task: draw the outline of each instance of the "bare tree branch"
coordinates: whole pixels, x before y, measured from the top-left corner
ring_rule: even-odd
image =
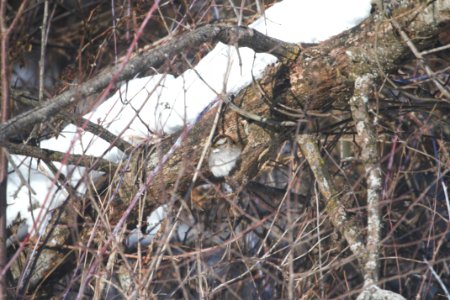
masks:
[[[346,209],[341,198],[343,195],[336,189],[322,157],[316,139],[311,135],[305,135],[297,136],[297,142],[311,169],[317,182],[320,192],[326,200],[326,210],[333,224],[337,229],[345,238],[351,249],[354,255],[358,257],[360,263],[363,264],[367,261],[367,256],[364,245],[361,239],[361,235],[360,231],[355,225],[351,224],[351,219],[347,216]]]
[[[396,68],[400,62],[410,55],[410,50],[398,36],[388,21],[373,15],[359,26],[326,41],[315,47],[304,49],[296,61],[284,65],[280,64],[268,69],[264,77],[239,93],[233,101],[240,108],[264,119],[301,122],[306,120],[277,114],[276,109],[281,106],[303,112],[305,116],[310,112],[322,112],[334,106],[348,110],[348,101],[353,95],[355,80],[358,76],[379,71],[383,74],[388,73]],[[290,132],[283,127],[277,128],[263,122],[239,122],[243,117],[231,109],[224,112],[221,128],[217,134],[224,134],[244,145],[240,165],[231,177],[236,182],[247,182],[256,175],[259,169],[273,153],[276,147],[288,137]],[[180,170],[186,170],[182,163],[188,154],[189,162],[197,163],[205,138],[208,134],[215,115],[215,111],[209,111],[194,127],[189,137],[163,169],[163,175],[147,189],[152,199],[160,199],[161,187],[171,188],[178,179]],[[437,39],[441,26],[450,23],[450,0],[440,0],[427,5],[421,4],[408,8],[410,13],[403,13],[396,20],[409,25],[408,29],[416,35],[417,47],[421,48]],[[186,175],[179,183],[181,193],[185,192],[189,186],[190,180]],[[149,159],[148,169],[158,166],[158,158]],[[159,145],[163,149],[168,149],[174,140],[168,140]]]
[[[151,50],[146,53],[138,55],[128,61],[123,69],[121,65],[107,68],[93,78],[82,84],[71,89],[56,97],[51,101],[43,104],[39,107],[23,113],[13,118],[6,123],[0,126],[0,140],[6,140],[20,133],[23,129],[42,121],[46,120],[51,116],[56,114],[61,110],[75,104],[82,99],[101,92],[107,86],[112,82],[116,83],[133,78],[138,74],[160,65],[167,59],[178,53],[183,49],[197,47],[206,42],[217,41],[221,41],[225,43],[230,43],[234,45],[252,47],[258,52],[263,52],[272,53],[282,59],[294,59],[300,51],[300,47],[296,45],[283,42],[266,36],[252,29],[241,27],[237,27],[220,25],[209,25],[188,33],[183,36],[157,48]]]
[[[15,154],[27,156],[44,160],[49,161],[66,161],[66,163],[70,165],[83,166],[87,168],[94,168],[97,170],[110,173],[114,171],[118,166],[114,163],[102,158],[95,157],[91,157],[87,155],[81,155],[69,154],[62,152],[35,147],[23,144],[16,144],[4,141],[0,142],[0,146],[6,148],[11,154]]]

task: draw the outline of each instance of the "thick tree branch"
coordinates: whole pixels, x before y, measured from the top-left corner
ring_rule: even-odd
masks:
[[[278,114],[277,110],[280,106],[289,107],[306,115],[312,110],[326,111],[331,105],[338,105],[348,110],[348,100],[353,96],[355,80],[359,75],[379,73],[385,74],[398,68],[398,63],[411,55],[409,48],[399,36],[388,20],[384,20],[378,16],[372,16],[359,26],[322,43],[316,47],[304,49],[294,63],[270,67],[263,78],[244,90],[234,99],[234,103],[242,109],[267,119],[300,122],[305,121]],[[282,127],[276,128],[263,123],[250,122],[232,110],[226,110],[217,134],[225,134],[244,145],[240,166],[231,176],[234,182],[244,183],[255,176],[260,168],[283,141],[293,133]],[[147,189],[153,202],[156,198],[163,202],[165,191],[170,190],[176,182],[181,193],[186,193],[191,181],[188,175],[180,178],[180,171],[189,173],[191,166],[196,164],[200,156],[204,138],[208,133],[216,112],[210,111],[194,127],[189,137],[163,168],[162,175]],[[395,18],[407,28],[419,49],[434,44],[442,27],[450,23],[450,0],[440,0],[428,5],[420,4],[406,8],[398,8],[403,13]],[[151,169],[158,165],[158,157],[154,156],[147,165]],[[170,147],[171,140],[160,145],[163,152]]]
[[[123,69],[121,65],[107,68],[99,74],[86,82],[67,91],[54,98],[52,101],[44,103],[39,107],[23,113],[13,118],[0,126],[0,140],[5,140],[13,137],[21,133],[23,129],[35,124],[46,120],[55,115],[63,109],[75,104],[82,99],[100,92],[112,82],[118,82],[131,79],[140,73],[145,72],[153,67],[158,67],[167,59],[187,48],[197,47],[206,42],[219,41],[234,45],[252,47],[258,52],[263,52],[272,53],[282,59],[294,59],[300,51],[300,46],[283,42],[279,40],[268,37],[250,28],[219,25],[209,25],[200,28],[157,48],[151,50],[143,54],[138,55],[128,61]]]
[[[48,161],[61,161],[65,160],[67,164],[71,165],[82,166],[88,168],[92,168],[95,163],[95,170],[111,173],[117,168],[117,165],[105,159],[86,155],[68,155],[67,153],[35,147],[23,144],[16,144],[4,141],[0,141],[0,146],[8,149],[9,153],[12,154],[22,155],[40,159]]]
[[[90,81],[56,98],[50,104],[51,108],[41,107],[19,116],[7,126],[0,128],[0,144],[15,134],[19,128],[47,119],[52,114],[86,96],[101,91],[109,80],[125,80],[148,68],[147,62],[160,63],[184,47],[198,45],[205,41],[221,40],[233,45],[248,46],[264,51],[274,51],[284,62],[269,68],[263,78],[244,90],[232,101],[236,109],[224,109],[216,133],[229,136],[244,147],[239,165],[226,180],[244,185],[253,178],[284,141],[295,136],[295,130],[274,125],[286,122],[299,124],[314,110],[325,111],[331,106],[338,105],[348,110],[350,97],[361,96],[358,83],[362,75],[377,78],[376,74],[388,73],[398,67],[398,63],[410,55],[409,49],[396,33],[390,22],[374,16],[365,21],[362,25],[329,40],[316,47],[307,49],[293,62],[288,60],[297,56],[299,50],[295,46],[271,40],[256,44],[251,40],[264,38],[251,30],[239,27],[228,30],[222,26],[209,26],[186,35],[179,41],[171,42],[150,52],[156,57],[161,54],[160,60],[143,55],[130,60],[124,72],[118,75],[118,68],[110,68]],[[174,137],[166,138],[150,155],[137,150],[129,159],[132,165],[120,179],[124,187],[120,194],[125,206],[113,232],[96,254],[105,255],[109,246],[125,223],[136,210],[137,203],[145,197],[145,213],[153,209],[157,202],[167,202],[168,198],[176,199],[179,194],[186,195],[192,182],[192,174],[196,167],[208,133],[217,111],[213,107],[199,122],[183,132],[176,143]],[[376,218],[368,231],[373,237],[365,248],[359,231],[350,221],[324,165],[316,142],[307,134],[302,134],[299,140],[304,153],[318,179],[321,192],[327,200],[326,212],[332,223],[342,234],[361,263],[367,267],[369,280],[376,282],[379,233]],[[415,7],[403,7],[393,13],[396,20],[420,49],[436,40],[441,26],[449,24],[449,0],[432,1],[430,6],[419,4]],[[369,158],[366,163],[366,170],[370,177],[378,178],[379,167],[374,157],[374,141],[370,141]],[[366,291],[370,300],[377,292],[380,297],[396,297],[372,284]],[[378,197],[379,187],[375,181],[368,184],[368,191]],[[299,112],[297,116],[278,113],[281,107]],[[199,178],[212,179],[210,172],[204,167]],[[378,208],[378,203],[369,199],[369,210]],[[248,112],[257,117],[250,120],[238,110]],[[355,116],[355,121],[367,121],[366,116],[361,118]],[[101,260],[97,260],[91,269],[95,268]],[[159,259],[153,261],[154,266],[159,264]],[[376,212],[371,210],[372,216],[377,217]],[[174,233],[175,225],[170,234]]]
[[[399,64],[412,55],[408,45],[398,35],[397,31],[392,25],[390,21],[380,16],[376,15],[369,18],[361,24],[353,29],[324,42],[318,47],[313,47],[302,52],[298,59],[298,63],[294,65],[290,76],[291,94],[283,95],[285,104],[291,107],[300,107],[323,110],[332,105],[348,107],[348,100],[353,96],[354,80],[360,75],[372,73],[379,73],[381,78],[386,74],[396,70]],[[410,39],[414,41],[417,48],[421,50],[427,47],[434,46],[442,29],[450,24],[450,0],[440,0],[424,3],[414,3],[407,7],[400,7],[393,12],[394,18],[410,35]]]
[[[320,191],[326,201],[326,210],[333,224],[340,233],[344,236],[352,251],[358,258],[363,265],[367,260],[366,250],[362,241],[360,232],[356,226],[352,225],[340,198],[342,195],[335,187],[324,161],[320,153],[316,138],[311,135],[305,134],[307,135],[300,135],[297,139],[298,144],[312,171],[316,180]]]
[[[113,134],[102,126],[95,123],[82,117],[64,110],[58,113],[57,118],[73,124],[79,127],[85,124],[84,130],[88,131],[97,136],[103,139],[116,147],[125,153],[129,152],[133,148],[132,144],[129,143],[116,135]],[[19,103],[29,109],[32,108],[36,108],[38,104],[37,99],[34,99],[32,95],[26,92],[20,91],[21,92],[13,91],[11,93],[11,97],[15,103]]]
[[[361,157],[364,165],[367,183],[367,208],[368,212],[367,241],[366,245],[367,251],[367,261],[364,262],[364,273],[366,286],[378,283],[379,262],[380,234],[381,219],[380,216],[380,201],[382,186],[382,175],[377,146],[377,141],[376,132],[368,112],[367,106],[369,98],[373,91],[373,76],[367,75],[356,79],[355,86],[355,93],[350,101],[352,114],[359,140],[359,144],[362,151]]]

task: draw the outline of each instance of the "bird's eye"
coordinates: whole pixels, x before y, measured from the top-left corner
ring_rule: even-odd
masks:
[[[223,145],[227,143],[227,138],[225,137],[218,139],[215,144],[217,146]]]

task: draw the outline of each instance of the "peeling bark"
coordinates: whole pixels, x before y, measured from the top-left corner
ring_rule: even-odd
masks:
[[[263,117],[280,121],[284,121],[288,118],[277,113],[280,104],[299,112],[304,116],[311,112],[327,112],[331,106],[349,109],[349,99],[353,96],[355,80],[361,74],[380,74],[381,79],[386,74],[396,69],[401,62],[412,55],[408,47],[398,35],[388,20],[374,14],[358,26],[318,45],[303,50],[294,62],[287,62],[270,67],[263,78],[240,92],[233,102],[245,111],[251,112]],[[247,121],[234,111],[228,108],[223,115],[220,133],[224,133],[241,142],[244,147],[240,166],[231,177],[233,181],[243,183],[254,177],[259,169],[267,160],[278,146],[294,131],[290,128],[272,126]],[[156,198],[163,201],[165,191],[171,190],[178,178],[182,168],[186,175],[190,174],[197,162],[214,118],[215,111],[211,110],[193,127],[192,131],[164,168],[160,176],[148,186],[149,204],[154,203]],[[428,5],[418,4],[398,9],[395,14],[398,22],[412,34],[417,46],[421,49],[436,42],[441,28],[450,24],[450,0],[441,0]],[[183,195],[191,184],[190,176],[181,176],[178,192]],[[173,140],[168,140],[160,145],[162,152],[169,148]],[[153,158],[154,163],[148,163],[149,170],[156,166],[157,158]],[[294,122],[305,122],[304,118],[290,118]],[[189,161],[187,165],[181,162]]]
[[[408,47],[397,34],[388,20],[375,14],[355,28],[328,40],[317,46],[305,49],[299,55],[300,49],[283,43],[279,55],[283,62],[270,67],[263,78],[242,91],[231,101],[240,108],[264,118],[281,122],[289,120],[300,125],[312,111],[325,112],[332,107],[348,108],[348,101],[354,93],[355,80],[362,74],[378,74],[380,78],[398,67],[399,63],[411,55]],[[196,166],[216,113],[216,109],[212,109],[195,125],[182,135],[179,146],[172,148],[178,136],[169,137],[157,145],[154,152],[143,156],[146,160],[145,168],[142,168],[142,154],[139,150],[130,159],[132,172],[126,173],[121,188],[121,196],[128,215],[140,196],[146,196],[146,213],[167,200],[176,193],[182,196],[187,194],[192,183],[191,175]],[[225,109],[216,134],[226,134],[244,146],[240,164],[228,180],[243,184],[252,179],[283,142],[294,135],[294,128],[246,120],[236,110]],[[130,61],[120,73],[120,67],[108,69],[93,79],[56,97],[53,101],[16,117],[0,127],[0,140],[6,141],[23,128],[44,120],[82,98],[100,92],[112,81],[126,80],[134,76],[143,68],[148,68],[166,59],[168,51],[173,51],[187,44],[173,42],[153,51],[145,58],[140,56]],[[407,31],[419,49],[435,43],[442,28],[450,25],[450,0],[439,0],[429,4],[415,3],[408,7],[400,7],[392,13],[401,27]],[[219,37],[221,28],[213,26],[194,32],[200,36],[187,35],[187,39],[181,41],[198,44]],[[354,241],[353,248],[355,252],[362,248],[356,232],[349,232],[346,241]],[[327,210],[328,214],[345,213],[343,206],[336,206],[331,201]],[[297,112],[297,116],[288,117],[280,112],[281,105]],[[335,224],[338,229],[346,227],[347,220],[337,218],[344,214],[337,214]],[[170,149],[176,150],[167,157],[167,163],[161,166],[161,159]],[[241,44],[241,36],[237,38],[227,38],[231,44]],[[203,179],[212,179],[212,175],[203,167]],[[270,44],[257,49],[269,51],[275,47]],[[259,36],[248,31],[246,37]],[[332,198],[335,193],[331,192],[328,198]],[[145,178],[137,182],[140,175]],[[152,177],[146,177],[150,172]]]

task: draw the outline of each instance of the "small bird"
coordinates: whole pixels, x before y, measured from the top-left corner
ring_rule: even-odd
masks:
[[[211,152],[208,161],[210,170],[214,176],[218,178],[228,176],[235,167],[242,151],[241,147],[234,143],[230,137],[224,135],[217,138],[213,144]]]
[[[215,189],[213,184],[205,183],[207,184],[201,184],[197,186],[194,187],[191,191],[191,201],[198,207],[204,209],[211,201],[211,199],[215,199],[217,197],[217,193]]]

